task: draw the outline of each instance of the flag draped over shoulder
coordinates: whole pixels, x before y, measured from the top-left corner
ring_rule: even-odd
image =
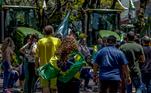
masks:
[[[68,11],[65,17],[59,26],[57,32],[57,34],[59,34],[64,37],[65,36],[68,34],[69,27],[68,29],[69,25],[69,24],[68,20],[69,22],[70,11]]]

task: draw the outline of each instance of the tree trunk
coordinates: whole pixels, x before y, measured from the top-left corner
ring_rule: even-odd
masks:
[[[145,11],[147,4],[149,0],[140,0],[140,8],[141,8]]]
[[[116,4],[117,0],[113,0],[112,2],[111,9],[114,9]]]

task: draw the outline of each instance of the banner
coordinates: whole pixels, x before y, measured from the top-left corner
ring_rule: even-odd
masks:
[[[70,12],[69,10],[64,19],[59,26],[56,34],[59,34],[64,37],[65,36],[68,34],[69,26],[69,21],[68,23],[69,20]]]

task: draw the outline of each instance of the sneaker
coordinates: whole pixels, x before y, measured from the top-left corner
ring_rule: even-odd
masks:
[[[93,90],[93,92],[98,92],[99,91],[98,87],[94,87]]]
[[[4,93],[11,93],[11,90],[10,89],[6,89],[5,88]]]
[[[92,90],[87,88],[84,89],[85,92],[89,92],[92,93]]]

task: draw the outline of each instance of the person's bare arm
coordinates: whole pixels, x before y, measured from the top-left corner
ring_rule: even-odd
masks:
[[[94,63],[93,66],[94,74],[97,74],[98,68],[98,64]]]
[[[25,54],[25,48],[28,47],[29,44],[28,43],[19,49],[20,53]]]
[[[130,73],[129,74],[129,69],[128,65],[122,65],[122,71],[128,84],[132,83],[131,82]]]
[[[143,48],[141,48],[140,53],[141,54],[139,58],[139,61],[142,65],[145,61],[145,56]]]
[[[143,54],[141,55],[140,56],[139,62],[141,63],[144,63],[145,61],[145,57]]]
[[[38,68],[39,66],[39,58],[37,57],[35,57],[35,67]]]
[[[38,68],[39,66],[39,49],[38,45],[39,47],[38,42],[34,50],[35,60],[35,67]]]

